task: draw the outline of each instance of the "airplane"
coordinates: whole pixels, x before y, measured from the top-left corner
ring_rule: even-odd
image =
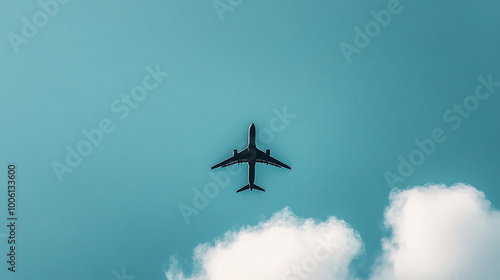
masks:
[[[219,167],[226,167],[235,164],[248,163],[248,184],[241,188],[236,191],[237,193],[246,190],[250,189],[251,192],[254,189],[265,192],[264,189],[254,184],[255,174],[255,162],[269,164],[280,168],[283,167],[291,170],[291,167],[274,158],[270,156],[270,150],[268,149],[264,152],[260,150],[256,147],[255,141],[256,137],[256,131],[254,123],[251,123],[249,128],[248,139],[248,146],[243,150],[239,152],[235,148],[233,151],[233,156],[211,167],[212,170]]]

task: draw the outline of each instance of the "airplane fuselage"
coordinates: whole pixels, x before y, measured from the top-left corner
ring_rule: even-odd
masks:
[[[251,191],[253,188],[255,177],[255,165],[256,145],[255,141],[256,137],[256,132],[255,125],[252,123],[249,128],[249,132],[248,147],[247,147],[251,155],[248,161],[248,183]]]

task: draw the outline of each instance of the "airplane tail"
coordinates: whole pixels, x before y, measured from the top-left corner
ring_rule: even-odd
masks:
[[[242,191],[250,189],[250,185],[248,184],[243,187],[237,190],[237,193]],[[254,189],[265,192],[266,191],[262,188],[254,184],[252,185],[252,189]]]

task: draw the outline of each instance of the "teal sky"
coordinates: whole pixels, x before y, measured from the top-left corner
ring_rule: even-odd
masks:
[[[340,46],[342,42],[355,46],[355,26],[363,29],[373,18],[369,11],[387,9],[388,1],[245,1],[220,16],[211,1],[165,0],[161,1],[73,1],[60,5],[46,24],[21,43],[11,36],[23,36],[23,26],[44,9],[35,1],[0,1],[0,112],[0,162],[5,173],[9,163],[17,164],[17,243],[17,273],[7,272],[5,226],[0,227],[0,279],[113,279],[113,272],[123,268],[137,279],[164,279],[163,266],[175,255],[188,273],[192,265],[192,250],[200,243],[209,242],[231,229],[258,223],[287,206],[299,216],[323,220],[331,216],[344,220],[361,234],[365,251],[353,264],[358,276],[365,279],[381,250],[380,239],[388,234],[383,225],[383,214],[391,188],[383,174],[387,171],[398,175],[399,154],[406,158],[419,147],[413,141],[430,138],[434,128],[441,128],[447,136],[411,175],[393,186],[401,188],[429,183],[469,183],[483,192],[496,208],[500,205],[500,87],[463,118],[457,130],[452,128],[456,121],[447,121],[442,115],[474,94],[482,76],[500,82],[499,1],[400,1],[400,12],[392,15],[389,24],[347,60]],[[230,156],[233,149],[247,140],[248,125],[256,123],[259,149],[271,148],[271,154],[292,167],[290,171],[263,165],[257,167],[255,183],[266,189],[265,193],[254,192],[234,193],[247,182],[246,166],[238,166],[239,173],[196,215],[190,215],[188,224],[178,208],[183,205],[193,206],[194,193],[214,181],[210,171],[212,165]],[[66,165],[67,146],[76,150],[78,143],[86,139],[81,130],[95,130],[106,117],[114,128],[81,162],[59,180],[53,162]],[[160,81],[126,117],[112,109],[113,102],[126,107],[121,100],[149,74],[147,67],[170,73],[155,81]],[[270,130],[279,111],[295,115],[284,126],[280,118],[271,141],[259,132]],[[0,198],[0,225],[7,224],[7,192],[4,180]],[[449,116],[456,118],[461,114],[452,111]],[[484,85],[480,92],[490,92]]]

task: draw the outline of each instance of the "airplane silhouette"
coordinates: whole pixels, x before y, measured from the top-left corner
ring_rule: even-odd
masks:
[[[245,149],[239,152],[235,148],[233,151],[233,156],[211,167],[212,170],[219,167],[226,167],[237,163],[238,164],[246,162],[248,163],[248,184],[241,188],[237,190],[237,193],[249,189],[251,191],[254,189],[259,190],[264,192],[264,189],[254,184],[255,174],[255,164],[256,162],[268,164],[278,167],[283,167],[291,170],[291,167],[270,156],[270,150],[268,149],[264,152],[260,150],[256,147],[255,141],[256,137],[256,131],[254,123],[252,123],[249,128],[248,145]]]

